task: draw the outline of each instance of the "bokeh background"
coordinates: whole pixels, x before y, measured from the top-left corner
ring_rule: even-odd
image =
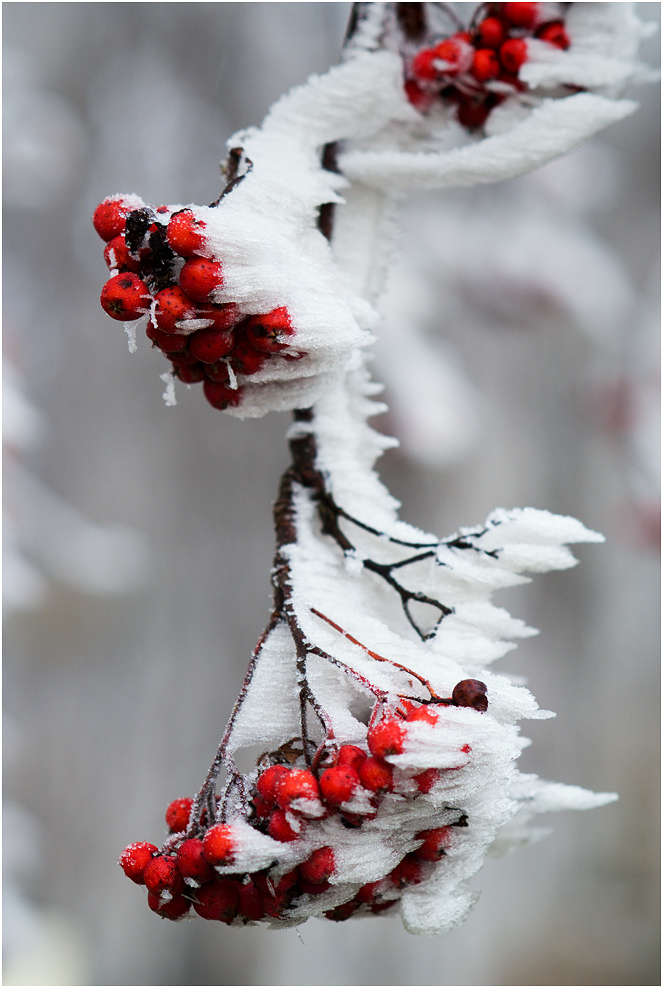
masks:
[[[594,812],[550,818],[552,837],[484,868],[472,883],[483,895],[465,926],[445,936],[415,940],[388,918],[337,925],[314,919],[297,932],[158,920],[115,863],[130,840],[163,840],[165,804],[198,788],[223,730],[252,649],[268,615],[272,501],[286,460],[285,415],[241,422],[211,409],[198,392],[181,387],[175,409],[162,402],[164,359],[144,342],[130,357],[121,324],[111,323],[97,303],[107,269],[89,217],[105,194],[133,190],[150,202],[210,202],[218,193],[225,140],[239,127],[258,123],[279,94],[337,61],[349,3],[4,3],[3,7],[4,83],[5,650],[4,984],[162,985],[660,985],[658,942],[658,676],[659,104],[656,84],[633,93],[642,103],[638,113],[537,175],[483,189],[413,197],[403,207],[400,257],[394,268],[375,367],[391,410],[379,424],[403,442],[380,463],[383,478],[403,503],[403,518],[441,535],[482,520],[494,506],[532,505],[575,516],[607,535],[607,545],[580,547],[577,570],[537,578],[531,586],[499,595],[497,602],[543,631],[500,662],[499,668],[524,675],[542,706],[558,711],[557,720],[523,725],[535,744],[522,755],[522,768],[556,780],[620,792],[620,802]],[[660,20],[659,3],[641,3],[643,20]],[[658,63],[656,36],[642,46],[645,61]]]

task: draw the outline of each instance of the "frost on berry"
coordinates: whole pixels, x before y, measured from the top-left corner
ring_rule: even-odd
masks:
[[[131,880],[148,888],[150,909],[173,920],[192,910],[202,918],[240,927],[250,922],[291,927],[315,915],[336,922],[397,912],[410,933],[436,934],[462,922],[476,899],[467,884],[492,848],[507,849],[529,840],[531,816],[558,808],[590,809],[615,798],[519,773],[520,720],[547,717],[529,692],[493,666],[530,628],[492,603],[493,592],[528,582],[530,575],[574,566],[569,544],[603,540],[579,522],[538,509],[495,509],[485,521],[442,538],[407,525],[373,467],[390,441],[370,427],[369,419],[382,411],[364,352],[379,329],[376,301],[383,284],[394,200],[408,189],[471,186],[521,175],[631,112],[634,104],[614,97],[643,72],[634,59],[642,28],[628,4],[482,4],[464,23],[443,5],[427,5],[416,39],[406,24],[409,5],[362,5],[341,64],[292,91],[272,108],[261,126],[237,133],[229,142],[224,187],[211,206],[153,206],[125,196],[111,196],[99,206],[94,219],[112,273],[101,298],[108,315],[123,322],[147,315],[146,336],[167,361],[168,402],[175,384],[202,384],[202,396],[214,409],[245,418],[286,409],[295,413],[288,435],[291,457],[274,505],[276,539],[271,617],[252,655],[244,683],[208,775],[196,795],[172,801],[165,814],[170,833],[160,849],[148,843],[129,844],[118,862]],[[253,771],[241,772],[237,754],[250,748],[261,752]],[[421,375],[404,364],[403,376],[416,394]]]

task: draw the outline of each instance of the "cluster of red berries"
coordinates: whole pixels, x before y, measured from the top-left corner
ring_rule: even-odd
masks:
[[[324,842],[329,833],[319,823],[337,815],[344,828],[356,829],[376,818],[385,795],[392,792],[403,800],[413,800],[428,792],[452,769],[430,769],[414,774],[394,767],[386,758],[407,751],[409,729],[417,722],[444,728],[444,707],[403,700],[391,712],[376,708],[367,732],[367,749],[351,744],[343,745],[316,768],[275,760],[286,757],[277,752],[271,764],[263,765],[256,779],[248,814],[248,824],[278,842],[294,846],[306,834],[322,844],[310,852],[311,839],[298,865],[283,875],[277,864],[270,869],[231,872],[244,836],[236,823],[208,823],[205,809],[197,822],[192,820],[194,801],[189,798],[176,799],[165,810],[171,836],[162,850],[147,842],[132,843],[122,853],[118,862],[127,876],[148,889],[148,907],[162,916],[175,921],[193,909],[202,918],[230,923],[289,918],[289,910],[302,903],[302,896],[318,896],[333,887],[338,865],[335,849]],[[364,884],[349,900],[322,913],[337,922],[358,913],[378,913],[394,907],[406,889],[427,879],[453,842],[453,827],[467,827],[466,815],[459,809],[456,821],[413,834],[420,844],[379,880]],[[485,683],[466,679],[455,686],[451,700],[442,702],[486,712],[487,702]],[[470,757],[470,745],[462,745],[458,760]]]
[[[103,255],[112,274],[101,292],[101,305],[112,318],[127,322],[149,315],[147,338],[171,360],[174,376],[188,384],[202,382],[205,396],[214,407],[221,409],[240,404],[243,386],[237,383],[236,375],[246,377],[256,374],[270,357],[279,354],[287,359],[297,359],[303,355],[289,348],[294,331],[287,308],[281,307],[264,314],[244,316],[235,303],[218,304],[213,300],[224,282],[222,263],[212,255],[202,211],[189,207],[172,212],[168,207],[136,206],[136,197],[117,195],[106,198],[95,210],[93,224],[100,237],[107,242]]]
[[[457,119],[467,128],[474,129],[482,126],[492,109],[511,95],[526,88],[519,76],[520,67],[528,60],[528,39],[535,38],[563,50],[569,47],[570,41],[562,19],[550,19],[551,10],[561,6],[542,3],[515,2],[511,3],[487,3],[480,7],[469,28],[417,52],[409,66],[405,87],[410,102],[421,112],[427,112],[438,98],[455,107]]]

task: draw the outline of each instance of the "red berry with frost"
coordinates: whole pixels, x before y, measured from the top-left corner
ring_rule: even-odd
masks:
[[[237,322],[239,318],[239,311],[236,303],[218,304],[207,303],[207,304],[197,306],[195,318],[200,319],[210,320],[211,324],[209,328],[213,328],[219,330],[225,330],[234,326]]]
[[[180,334],[172,333],[165,333],[161,330],[150,320],[147,324],[146,329],[146,335],[156,346],[169,356],[186,350],[188,355],[188,337]]]
[[[215,877],[215,870],[206,857],[204,851],[203,841],[197,838],[191,838],[183,842],[179,847],[177,853],[177,861],[180,872],[184,878],[191,878],[203,884]]]
[[[373,757],[369,757],[359,766],[359,777],[363,787],[373,792],[384,792],[391,791],[393,787],[393,767],[380,758]]]
[[[477,80],[481,82],[485,82],[498,76],[501,69],[500,62],[494,50],[490,48],[480,48],[474,52],[472,67],[472,73]]]
[[[386,717],[369,727],[367,739],[369,749],[375,757],[381,758],[402,753],[405,734],[403,727],[395,718]]]
[[[440,771],[434,768],[430,768],[414,776],[413,780],[417,786],[419,792],[423,794],[430,792],[433,787],[440,779]]]
[[[294,331],[288,311],[285,307],[280,307],[267,314],[252,316],[247,323],[246,332],[250,344],[257,350],[267,353],[276,353],[288,347],[289,343],[288,338],[293,335]]]
[[[96,231],[101,238],[107,242],[112,240],[124,231],[126,223],[126,217],[136,206],[131,204],[122,196],[111,196],[103,200],[97,207],[93,215],[93,224]]]
[[[100,300],[102,306],[108,315],[117,320],[130,321],[140,318],[148,309],[151,301],[151,296],[146,284],[133,272],[122,272],[113,276],[107,281],[102,290]]]
[[[234,859],[237,843],[236,837],[233,827],[227,824],[217,824],[207,831],[203,839],[203,848],[205,856],[212,865],[231,864]]]
[[[438,713],[434,710],[430,709],[427,705],[423,705],[408,713],[405,719],[407,723],[418,722],[423,722],[433,725],[438,722]]]
[[[180,894],[174,895],[170,899],[162,901],[158,895],[150,892],[147,899],[149,908],[156,913],[161,916],[174,921],[178,920],[188,912],[191,906],[191,900],[186,898]]]
[[[378,887],[382,884],[382,880],[378,880],[366,884],[361,887],[355,896],[355,900],[360,903],[372,903],[376,901],[376,894]]]
[[[348,765],[338,765],[324,771],[320,778],[320,788],[324,801],[331,806],[338,806],[350,800],[360,785],[360,780],[357,771]]]
[[[490,16],[483,19],[478,25],[476,30],[477,40],[478,44],[482,47],[493,48],[499,48],[506,36],[506,31],[503,23],[498,17]]]
[[[258,872],[253,875],[253,881],[261,893],[271,895],[279,895],[293,888],[298,879],[298,871],[294,869],[277,878],[273,877],[265,872]]]
[[[153,317],[156,324],[162,332],[171,333],[176,333],[178,329],[176,324],[183,320],[197,318],[197,308],[195,304],[182,290],[179,286],[173,285],[160,290],[154,297],[156,303]]]
[[[325,912],[324,916],[329,919],[338,922],[344,921],[350,918],[356,911],[359,907],[357,903],[351,901],[340,905],[331,910]]]
[[[570,40],[565,28],[564,22],[556,21],[544,25],[537,33],[537,37],[541,40],[561,49],[566,51],[570,46]]]
[[[223,359],[219,361],[211,364],[199,364],[204,370],[204,376],[211,381],[219,383],[228,384],[230,377],[228,365]]]
[[[289,771],[284,765],[273,765],[264,770],[258,778],[256,785],[257,790],[260,796],[268,803],[276,805],[276,786],[279,778]]]
[[[409,885],[415,885],[420,883],[424,877],[424,872],[423,867],[418,859],[412,854],[408,854],[392,871],[389,876],[396,887],[400,889],[404,888]]]
[[[407,80],[404,85],[405,92],[408,100],[415,109],[422,114],[427,112],[432,106],[435,99],[434,94],[427,89],[423,89],[415,80]]]
[[[237,885],[229,879],[218,878],[200,887],[196,892],[196,900],[193,904],[194,909],[202,918],[230,923],[237,913],[239,902],[239,894]]]
[[[165,819],[170,831],[174,833],[184,831],[188,823],[193,801],[190,797],[176,799],[171,802],[166,809]]]
[[[158,848],[153,844],[145,842],[134,842],[126,847],[122,852],[117,862],[123,870],[126,876],[138,884],[144,884],[144,871],[147,865],[158,852]]]
[[[527,2],[509,2],[503,4],[502,11],[502,15],[512,26],[521,28],[530,29],[534,27],[538,21],[540,16],[540,4]]]
[[[144,872],[144,883],[149,891],[159,896],[164,890],[176,895],[185,891],[185,886],[175,858],[171,856],[155,856],[146,866]]]
[[[235,407],[241,402],[243,391],[241,387],[233,389],[220,382],[218,383],[208,379],[203,382],[203,391],[208,402],[216,409],[223,410],[229,407]]]
[[[499,49],[499,58],[502,65],[507,72],[511,74],[516,75],[521,67],[527,59],[527,46],[525,41],[520,38],[511,38],[504,42]]]
[[[286,843],[294,841],[299,838],[299,832],[295,830],[288,820],[284,811],[280,809],[273,811],[268,821],[267,833],[275,840]]]
[[[188,258],[194,255],[207,253],[205,229],[206,225],[204,221],[196,217],[192,210],[186,209],[173,214],[169,222],[166,234],[167,241],[173,251],[183,257]]]
[[[221,330],[210,327],[198,330],[189,337],[189,350],[198,360],[204,363],[214,363],[231,352],[235,342],[232,330]]]
[[[297,887],[300,892],[313,895],[318,895],[326,891],[332,887],[330,883],[326,881],[319,883],[314,883],[307,880],[300,876]]]
[[[446,64],[439,71],[445,75],[454,75],[468,70],[472,63],[473,49],[469,42],[469,37],[466,33],[462,32],[440,42],[435,49],[435,58]]]
[[[248,376],[252,375],[261,370],[268,358],[266,353],[258,351],[252,347],[247,338],[242,334],[236,336],[236,342],[230,358],[232,366],[236,373],[242,374]]]
[[[298,800],[311,801],[319,801],[320,791],[317,780],[310,770],[302,769],[292,769],[280,777],[275,788],[276,802],[281,809],[289,809],[294,803],[293,810],[306,813],[297,804]]]
[[[193,257],[186,261],[180,273],[180,286],[188,296],[198,302],[206,303],[212,301],[212,294],[223,285],[222,265],[217,261],[201,257]]]
[[[248,920],[254,921],[258,921],[263,918],[264,914],[263,898],[260,892],[252,880],[247,883],[239,885],[238,890],[238,908],[239,914]]]
[[[430,81],[434,81],[438,74],[436,69],[434,63],[437,58],[436,50],[431,48],[427,48],[421,50],[415,55],[411,66],[413,75],[419,80]]]
[[[123,235],[118,235],[108,242],[104,250],[104,258],[110,270],[120,272],[129,271],[134,273],[138,273],[140,269],[140,263],[139,259],[133,257],[130,253]]]
[[[359,772],[359,767],[367,759],[367,754],[360,747],[353,745],[344,745],[339,748],[337,763],[339,765],[347,765]]]
[[[253,797],[252,802],[256,817],[260,820],[267,819],[272,811],[273,806],[258,795]]]
[[[480,681],[472,679],[468,679],[460,682],[455,686],[452,695],[453,703],[458,706],[468,706],[480,712],[484,712],[488,709],[487,689],[486,685]]]
[[[190,365],[174,365],[173,369],[175,376],[185,384],[191,384],[198,383],[204,380],[206,376],[203,363],[195,363]]]
[[[262,902],[265,913],[274,919],[282,918],[293,897],[293,891],[288,891],[274,895],[267,893],[262,895]]]
[[[308,882],[313,883],[318,883],[327,882],[330,877],[334,874],[335,868],[335,861],[334,852],[331,847],[325,846],[315,850],[307,860],[298,866],[299,875]]]
[[[423,839],[423,843],[413,852],[419,860],[435,862],[445,855],[445,850],[450,844],[450,836],[452,832],[450,825],[442,827],[422,831],[416,835],[418,838]]]

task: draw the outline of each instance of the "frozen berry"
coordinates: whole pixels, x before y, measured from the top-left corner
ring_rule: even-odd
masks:
[[[144,879],[143,874],[146,866],[158,852],[158,848],[154,845],[146,842],[136,842],[127,846],[121,854],[118,863],[123,870],[126,876],[138,884],[144,884]]]
[[[236,342],[231,354],[230,361],[234,370],[238,373],[248,376],[252,375],[260,371],[268,358],[268,355],[253,348],[244,334],[236,335]]]
[[[369,749],[374,756],[381,758],[402,753],[405,731],[399,722],[394,717],[384,717],[383,719],[372,725],[368,732],[367,739]]]
[[[161,330],[149,319],[146,328],[146,334],[149,339],[165,353],[169,355],[186,350],[188,355],[188,337],[180,334],[172,333],[166,333]]]
[[[151,296],[146,284],[133,272],[122,272],[113,276],[107,281],[102,290],[100,300],[102,306],[108,315],[115,319],[123,321],[131,321],[139,318],[148,310],[151,300]]]
[[[193,904],[195,912],[204,919],[215,920],[230,923],[236,914],[239,903],[239,893],[237,885],[229,879],[217,878],[201,887],[196,893],[196,900]]]
[[[283,843],[290,842],[298,839],[299,835],[298,831],[293,828],[287,818],[286,813],[282,810],[278,809],[273,811],[268,822],[267,832],[273,839]]]
[[[437,861],[445,855],[445,848],[450,845],[451,826],[436,828],[422,831],[415,836],[424,842],[413,852],[418,859],[426,861]]]
[[[165,817],[166,822],[171,832],[180,832],[185,830],[188,823],[193,801],[190,797],[176,799],[171,802],[166,810]]]
[[[430,792],[433,787],[440,779],[440,770],[434,768],[430,768],[412,777],[417,787],[419,792],[424,794]]]
[[[457,74],[468,70],[472,64],[473,48],[468,42],[468,36],[464,33],[459,33],[437,44],[435,51],[436,59],[446,64],[441,70],[446,76]]]
[[[233,303],[218,305],[208,303],[197,307],[195,318],[210,320],[211,324],[210,328],[221,330],[229,329],[237,323],[239,316],[239,311],[237,305]]]
[[[393,787],[393,767],[380,758],[373,757],[369,757],[359,766],[359,777],[363,787],[373,792],[385,792],[390,791]]]
[[[460,682],[455,686],[452,694],[452,698],[455,705],[460,706],[469,706],[480,712],[484,712],[488,709],[487,689],[486,685],[480,681],[472,679],[468,679]]]
[[[118,235],[108,242],[104,250],[104,258],[110,270],[120,272],[129,271],[134,273],[138,273],[140,269],[140,261],[131,255],[125,241],[124,236]]]
[[[179,286],[174,285],[161,289],[154,297],[155,301],[154,320],[161,331],[168,333],[176,333],[178,328],[176,323],[183,320],[197,318],[197,309],[195,303],[185,294]]]
[[[168,891],[174,894],[182,893],[185,889],[185,885],[174,856],[155,856],[146,866],[144,872],[144,883],[149,891],[159,896],[163,891]]]
[[[191,838],[180,845],[177,852],[177,861],[180,872],[184,878],[191,878],[201,883],[211,880],[215,875],[215,870],[206,857],[204,853],[203,841],[197,838]]]
[[[515,27],[530,29],[534,27],[539,18],[540,3],[527,2],[509,2],[503,4],[502,11],[502,15],[509,23]]]
[[[294,335],[294,331],[288,311],[285,307],[280,307],[266,314],[253,316],[248,321],[246,331],[247,337],[250,343],[255,349],[267,353],[276,353],[290,345],[287,337]]]
[[[180,273],[180,286],[187,295],[196,301],[205,303],[211,301],[214,291],[223,285],[222,265],[217,261],[201,257],[193,257],[186,261]]]
[[[302,769],[292,769],[279,778],[275,787],[276,803],[282,809],[289,809],[294,802],[293,809],[296,811],[300,809],[296,801],[319,801],[320,791],[317,780],[310,770]]]
[[[544,25],[537,33],[537,37],[541,40],[561,49],[566,51],[570,46],[570,40],[565,28],[564,23],[560,21],[555,21]]]
[[[247,883],[242,884],[238,887],[239,907],[239,914],[248,920],[257,921],[263,918],[264,914],[263,898],[260,892],[252,880]]]
[[[288,770],[284,765],[273,765],[264,770],[258,778],[256,785],[259,794],[265,801],[273,805],[276,805],[276,786],[279,779],[282,775],[287,774]]]
[[[263,894],[278,895],[283,893],[293,888],[298,879],[298,871],[294,869],[277,878],[270,875],[266,872],[258,872],[253,875],[253,880],[256,886]]]
[[[461,124],[469,129],[476,129],[483,126],[489,114],[490,109],[485,102],[463,98],[459,103],[457,113],[458,119]]]
[[[497,55],[493,49],[489,48],[480,48],[474,52],[472,67],[472,73],[478,81],[483,82],[496,78],[499,74],[501,66]]]
[[[405,719],[407,723],[416,722],[421,722],[428,723],[432,725],[436,724],[438,720],[438,713],[426,705],[421,705],[408,713]]]
[[[438,74],[436,69],[434,63],[438,56],[437,55],[435,49],[427,48],[419,51],[415,56],[412,62],[412,73],[418,79],[426,81],[434,81]]]
[[[178,920],[188,912],[191,906],[191,900],[186,898],[180,894],[173,895],[170,899],[162,900],[157,894],[150,892],[147,899],[149,908],[158,914],[171,920]]]
[[[367,757],[366,752],[357,746],[353,745],[344,745],[339,748],[337,763],[339,765],[347,765],[359,772],[359,767]]]
[[[174,373],[176,377],[184,383],[189,384],[199,383],[204,380],[206,376],[204,366],[202,363],[197,362],[190,365],[174,365]]]
[[[195,216],[192,210],[186,209],[173,214],[168,224],[166,236],[169,246],[178,254],[183,257],[188,258],[194,255],[206,253],[205,222]]]
[[[404,87],[407,98],[414,108],[422,114],[427,112],[433,104],[434,100],[434,95],[427,89],[423,89],[415,80],[406,80]]]
[[[497,17],[492,16],[488,16],[479,23],[476,30],[478,43],[481,47],[494,48],[498,48],[505,39],[506,33],[503,22]]]
[[[207,831],[203,840],[203,847],[205,856],[212,865],[229,864],[233,862],[236,849],[236,836],[232,827],[227,824],[217,824]]]
[[[507,72],[515,75],[527,59],[527,46],[525,41],[521,38],[511,38],[504,42],[499,49],[499,58],[502,65]],[[514,5],[519,7],[519,4]]]
[[[107,197],[97,207],[93,215],[93,224],[96,231],[103,240],[110,241],[122,233],[125,228],[127,215],[137,206],[121,195]]]
[[[307,881],[313,883],[320,883],[325,882],[334,874],[335,868],[334,850],[330,847],[326,846],[315,850],[307,860],[298,866],[299,875]]]
[[[338,922],[344,921],[350,918],[359,907],[357,903],[350,901],[340,905],[331,910],[325,912],[324,916],[329,919]]]
[[[389,876],[397,888],[404,888],[409,885],[415,885],[420,883],[423,879],[424,875],[423,868],[419,860],[412,854],[408,854],[392,871]]]
[[[204,363],[214,363],[231,352],[234,346],[234,335],[231,329],[221,330],[212,327],[198,330],[189,337],[189,350],[197,359]]]
[[[211,381],[219,383],[228,384],[230,377],[227,361],[222,360],[209,364],[201,363],[200,365],[204,371],[204,376]]]
[[[338,806],[350,800],[360,785],[360,780],[357,771],[348,765],[338,765],[324,771],[320,778],[320,788],[324,801],[331,806]]]
[[[241,387],[233,389],[222,383],[215,382],[208,379],[203,382],[203,391],[208,402],[214,407],[220,410],[224,410],[228,407],[236,407],[240,402],[242,397],[243,391]]]

